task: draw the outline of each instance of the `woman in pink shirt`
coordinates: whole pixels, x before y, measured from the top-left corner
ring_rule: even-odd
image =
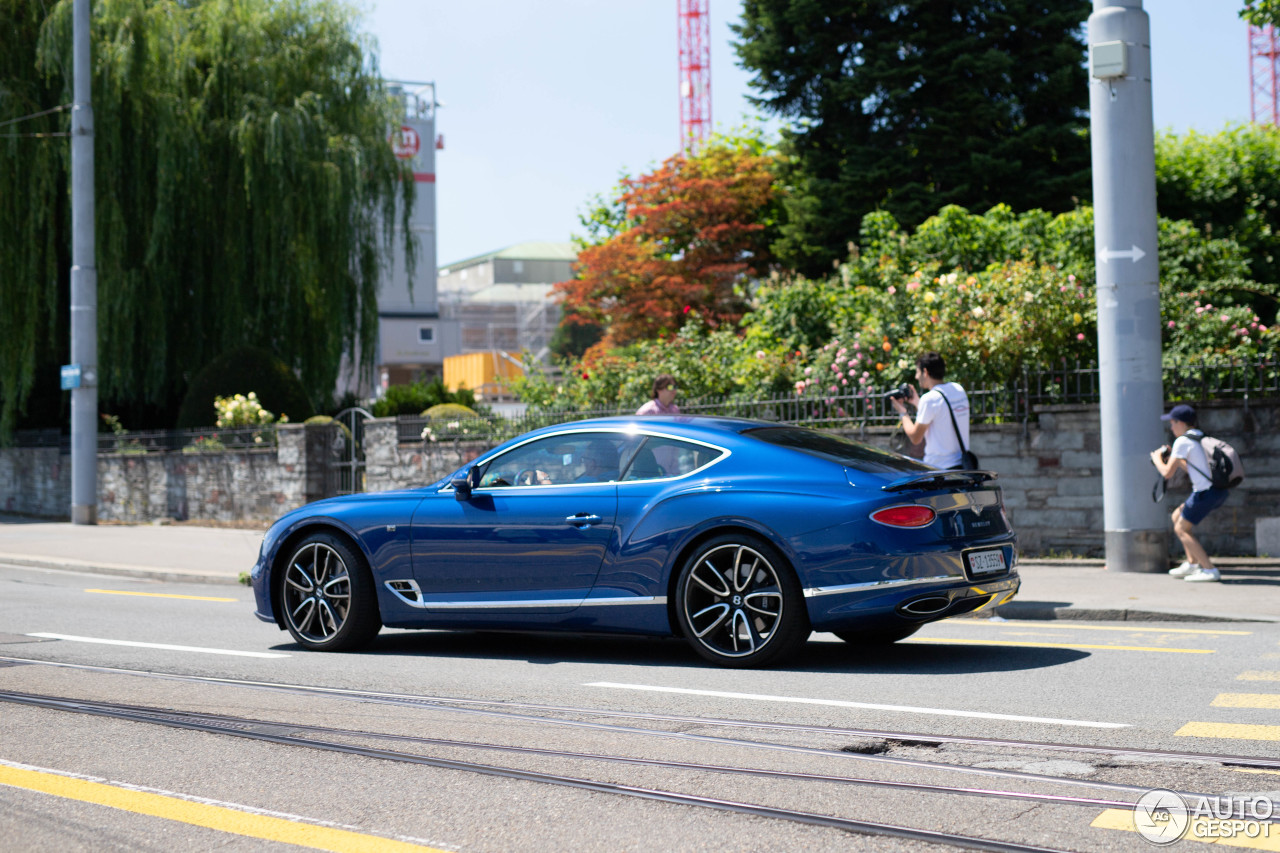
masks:
[[[675,377],[669,374],[661,374],[654,379],[652,389],[652,399],[637,409],[636,415],[675,415],[681,413],[678,407],[673,403],[678,391],[677,383]]]

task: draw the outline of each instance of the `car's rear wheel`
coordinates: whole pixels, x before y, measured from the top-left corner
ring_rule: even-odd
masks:
[[[761,540],[741,533],[715,537],[702,545],[683,565],[677,584],[677,612],[685,637],[700,656],[721,666],[741,668],[759,666],[782,659],[798,650],[805,643],[811,631],[800,585],[781,554]]]
[[[284,568],[281,597],[286,628],[298,643],[309,649],[330,651],[349,650],[366,645],[380,631],[381,625],[373,582],[363,557],[338,536],[328,533],[314,533],[298,543]]]
[[[923,626],[919,624],[912,624],[889,629],[871,630],[864,631],[854,630],[834,631],[835,635],[846,642],[855,645],[871,646],[891,644],[915,634]]]

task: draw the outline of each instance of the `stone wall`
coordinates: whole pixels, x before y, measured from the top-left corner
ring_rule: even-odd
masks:
[[[413,488],[429,484],[455,471],[490,448],[492,444],[476,442],[440,442],[436,443],[416,442],[400,444],[397,439],[397,424],[394,418],[366,420],[364,435],[365,445],[366,489],[372,491]]]
[[[99,519],[145,521],[159,518],[269,521],[285,511],[334,492],[331,465],[334,425],[291,425],[280,428],[276,449],[194,454],[102,454],[99,458]],[[1037,423],[1026,425],[976,425],[972,432],[973,449],[985,467],[998,472],[1011,519],[1026,553],[1103,556],[1104,535],[1099,418],[1097,406],[1042,408]],[[1198,527],[1198,535],[1213,554],[1224,555],[1258,554],[1254,531],[1259,519],[1280,515],[1280,400],[1249,404],[1232,401],[1199,407],[1204,431],[1230,442],[1240,454],[1248,477],[1223,506]],[[372,491],[419,487],[440,479],[489,449],[487,443],[398,443],[395,419],[372,419],[364,426],[365,490]],[[70,459],[55,449],[0,449],[0,511],[65,519],[70,503]],[[887,446],[892,433],[875,429],[860,437],[869,443]],[[1169,492],[1162,506],[1169,513],[1185,498],[1185,493]],[[1144,500],[1157,476],[1153,468],[1148,482],[1141,483]]]
[[[0,448],[0,511],[26,516],[48,518],[68,518],[70,509],[71,477],[70,456],[62,453],[57,447],[43,448]]]
[[[286,511],[326,495],[326,452],[336,429],[333,425],[298,425],[284,425],[277,430],[277,447],[217,452],[183,453],[172,452],[122,453],[100,452],[98,459],[98,518],[102,521],[148,521],[160,519],[207,519],[223,521],[272,520]],[[70,456],[54,448],[0,448],[0,509],[20,515],[67,519],[70,503]]]
[[[983,464],[998,472],[1012,522],[1027,553],[1065,553],[1103,557],[1104,537],[1099,411],[1096,406],[1056,407],[1039,410],[1039,422],[1024,435],[1017,427],[975,427],[972,445]],[[1240,556],[1257,554],[1255,531],[1258,519],[1280,515],[1280,402],[1251,403],[1227,401],[1196,406],[1204,432],[1228,442],[1239,452],[1246,472],[1245,482],[1232,492],[1226,504],[1197,526],[1197,536],[1211,554]],[[1170,491],[1161,504],[1170,514],[1189,493]],[[1144,501],[1158,476],[1153,468],[1140,485]],[[1169,522],[1171,551],[1182,554]]]

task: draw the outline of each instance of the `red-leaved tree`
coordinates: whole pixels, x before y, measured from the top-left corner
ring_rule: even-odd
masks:
[[[769,248],[779,207],[775,178],[776,158],[758,139],[717,137],[694,156],[675,155],[651,173],[621,181],[617,198],[601,204],[583,220],[594,232],[595,240],[580,252],[573,280],[555,284],[565,310],[566,322],[598,323],[606,330],[602,346],[616,346],[676,331],[687,313],[696,310],[710,327],[737,323],[745,309],[744,283],[765,273],[773,260]]]

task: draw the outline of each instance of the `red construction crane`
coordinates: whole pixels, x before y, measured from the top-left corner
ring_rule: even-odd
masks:
[[[680,129],[682,151],[690,153],[709,136],[711,125],[711,89],[709,0],[678,0],[680,88]]]
[[[1275,26],[1268,25],[1264,27],[1249,26],[1249,35],[1251,96],[1251,119],[1254,123],[1275,125],[1280,124],[1280,90],[1277,64],[1280,59],[1280,47]]]

